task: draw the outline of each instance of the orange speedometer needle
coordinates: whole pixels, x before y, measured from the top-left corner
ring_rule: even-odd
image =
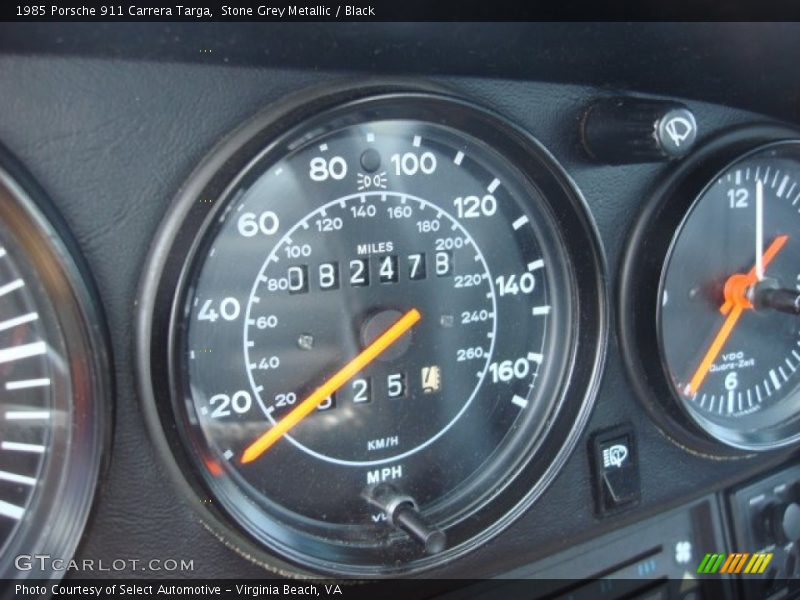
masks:
[[[713,363],[732,332],[745,309],[753,308],[747,296],[747,289],[757,282],[756,266],[746,274],[735,274],[728,278],[725,285],[725,301],[719,311],[728,315],[712,342],[689,383],[684,391],[685,395],[693,395],[697,393]],[[764,270],[781,249],[788,239],[788,235],[782,235],[775,238],[763,255],[763,266]]]
[[[318,407],[328,397],[339,389],[350,379],[374,360],[410,329],[415,324],[421,319],[421,313],[413,307],[383,333],[373,341],[362,351],[299,404],[283,418],[246,448],[241,457],[241,463],[245,464],[256,460],[284,435]]]

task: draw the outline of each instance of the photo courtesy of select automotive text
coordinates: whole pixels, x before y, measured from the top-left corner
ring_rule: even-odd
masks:
[[[279,3],[200,6],[16,4],[0,9],[0,600],[322,598],[758,600],[800,598],[800,78],[800,22],[783,22],[738,0],[707,22],[679,7],[588,23],[561,7],[538,23],[520,7],[442,7]]]

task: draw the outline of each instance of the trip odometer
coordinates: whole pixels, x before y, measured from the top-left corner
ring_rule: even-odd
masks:
[[[526,136],[498,118],[453,99],[424,94],[386,94],[335,105],[310,117],[262,117],[222,147],[178,201],[180,223],[198,228],[195,242],[186,249],[166,224],[164,237],[188,259],[180,279],[170,279],[169,263],[151,295],[172,302],[169,372],[162,373],[156,365],[167,344],[157,339],[158,323],[145,324],[145,343],[157,388],[159,375],[170,379],[172,414],[160,403],[161,419],[177,419],[180,438],[169,441],[210,492],[223,513],[272,554],[300,568],[335,574],[380,575],[435,566],[497,531],[540,493],[568,452],[586,416],[596,373],[603,309],[595,242],[576,193],[549,157]],[[581,352],[587,368],[572,370]]]

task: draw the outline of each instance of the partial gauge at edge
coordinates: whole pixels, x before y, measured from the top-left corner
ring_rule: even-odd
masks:
[[[60,578],[64,573],[25,556],[44,555],[69,561],[75,550],[89,514],[110,429],[109,365],[101,316],[91,284],[62,223],[35,184],[7,152],[0,147],[0,413],[0,578]]]
[[[256,118],[217,149],[193,177],[158,237],[142,295],[139,348],[146,408],[156,439],[170,445],[179,482],[215,499],[209,516],[221,534],[273,568],[337,575],[374,576],[407,573],[440,565],[497,533],[541,494],[572,448],[591,408],[603,343],[604,310],[601,261],[595,234],[577,192],[549,155],[529,137],[500,118],[460,100],[430,93],[394,93],[378,89],[334,92]]]
[[[644,398],[659,397],[666,401],[666,412],[674,433],[696,448],[720,455],[740,455],[744,452],[775,449],[800,440],[797,370],[800,366],[800,293],[797,264],[800,254],[796,232],[800,223],[800,142],[793,138],[798,133],[778,128],[759,127],[740,130],[719,138],[676,174],[648,210],[628,254],[623,283],[623,346]],[[647,374],[647,389],[640,373]]]

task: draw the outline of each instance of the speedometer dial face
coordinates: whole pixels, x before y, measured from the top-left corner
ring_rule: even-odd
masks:
[[[548,215],[521,201],[529,194],[496,156],[453,130],[411,120],[374,121],[333,131],[238,183],[237,194],[208,249],[191,298],[186,343],[188,380],[202,433],[214,454],[268,510],[289,510],[298,523],[307,518],[320,533],[336,525],[357,524],[365,535],[387,531],[382,511],[361,498],[370,487],[387,482],[443,521],[459,515],[451,491],[473,478],[487,493],[494,474],[479,469],[495,454],[523,450],[550,407],[538,388],[547,388],[547,367],[557,374],[564,368],[566,347],[557,343],[569,338],[567,268],[553,243]],[[412,309],[421,316],[403,335],[319,402],[312,412],[266,450],[244,455],[254,442],[285,419],[321,386]],[[526,432],[518,429],[522,421],[534,426]]]
[[[534,455],[559,428],[567,378],[576,353],[576,276],[548,195],[556,171],[538,146],[526,160],[542,176],[538,184],[506,153],[490,123],[521,135],[503,122],[461,103],[438,98],[385,96],[337,107],[299,124],[248,163],[218,196],[201,199],[216,206],[205,215],[175,300],[172,325],[173,406],[196,469],[226,512],[256,541],[291,561],[315,571],[370,575],[404,571],[438,564],[487,534],[536,489],[551,463],[535,464]],[[570,205],[568,182],[552,191]],[[569,423],[556,443],[562,446],[576,423]],[[512,492],[506,489],[515,478],[522,483]]]
[[[800,145],[792,142],[769,145],[736,161],[716,177],[699,196],[677,233],[663,274],[659,323],[665,363],[678,396],[693,416],[712,433],[735,445],[754,446],[784,443],[796,437],[798,387],[800,383],[800,268],[800,246],[797,239],[800,193]]]
[[[410,467],[418,454],[453,427],[472,402],[482,384],[501,383],[498,367],[492,361],[498,333],[497,286],[481,249],[459,221],[429,201],[403,193],[379,190],[337,198],[301,218],[277,243],[258,272],[244,312],[244,354],[249,382],[269,423],[280,421],[342,364],[345,358],[355,356],[412,307],[424,317],[357,375],[326,398],[315,411],[284,436],[289,454],[305,461],[308,456],[332,466],[362,467],[346,471],[355,487],[376,475],[369,469],[393,462],[409,470],[408,477],[421,470]],[[531,322],[531,335],[514,335],[511,329],[499,331],[501,339],[513,339],[507,359],[516,365],[521,385],[510,387],[511,396],[491,408],[510,423],[522,407],[512,399],[527,397],[527,388],[543,360],[543,345],[549,314],[531,320],[533,300],[516,304],[515,318]],[[549,309],[547,282],[540,268],[529,272],[520,258],[515,256],[524,292]],[[296,506],[316,503],[342,521],[364,519],[344,502],[327,509],[330,497],[306,496],[304,484],[296,499]],[[464,475],[453,471],[418,485],[420,501],[438,496]],[[268,461],[254,461],[247,471],[274,469]],[[234,448],[247,441],[234,439],[218,441]],[[497,443],[488,427],[485,442],[492,447]],[[289,258],[297,253],[307,255],[308,261]],[[530,251],[540,258],[540,249],[531,244]],[[489,425],[489,411],[480,418]],[[290,470],[293,460],[281,460]],[[336,431],[347,430],[344,440]],[[382,123],[372,124],[380,132]]]

